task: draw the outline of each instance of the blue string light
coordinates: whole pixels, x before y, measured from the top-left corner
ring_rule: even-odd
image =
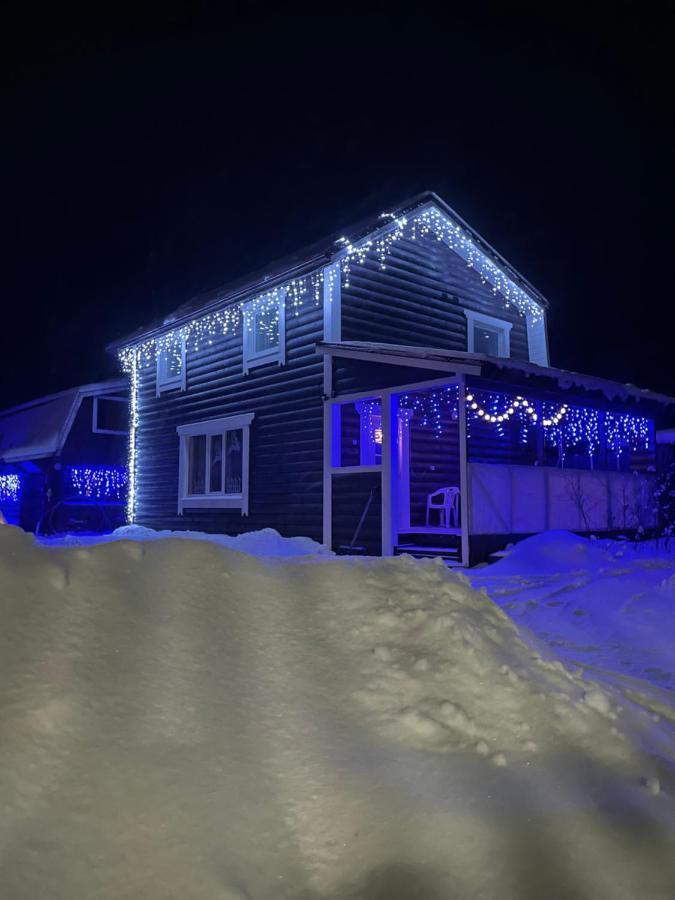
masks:
[[[77,496],[85,499],[123,501],[125,497],[129,480],[127,470],[123,468],[101,467],[68,467],[67,474],[73,493]]]
[[[443,432],[443,410],[449,411],[451,418],[456,420],[458,416],[458,389],[456,385],[449,385],[438,390],[417,392],[410,394],[402,394],[399,399],[399,407],[403,409],[409,409],[421,416],[421,423],[424,428],[430,426],[434,429],[435,437],[439,438]],[[409,420],[405,420],[407,425]]]
[[[18,502],[21,488],[21,480],[19,475],[15,474],[0,474],[0,501],[5,503],[10,502],[14,503]]]
[[[624,451],[628,450],[633,452],[650,449],[650,437],[651,429],[650,422],[647,418],[624,414],[607,413],[605,419],[605,430],[607,446],[615,455],[617,459],[617,465]]]

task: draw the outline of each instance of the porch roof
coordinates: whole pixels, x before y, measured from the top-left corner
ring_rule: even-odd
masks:
[[[486,376],[494,375],[501,371],[516,373],[520,376],[547,379],[563,390],[578,389],[601,392],[611,401],[646,401],[666,407],[675,407],[675,398],[667,395],[600,377],[582,374],[562,369],[542,366],[528,361],[496,357],[471,352],[382,343],[353,341],[337,342],[318,342],[316,352],[333,356],[358,359],[392,365],[431,368],[436,364],[439,371],[449,371]]]

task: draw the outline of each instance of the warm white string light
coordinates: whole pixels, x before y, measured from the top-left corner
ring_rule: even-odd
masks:
[[[493,423],[500,423],[507,422],[514,415],[518,413],[526,413],[530,418],[532,422],[536,422],[538,418],[538,414],[532,404],[525,398],[519,395],[514,398],[503,412],[496,414],[489,411],[478,403],[472,393],[467,393],[466,397],[466,401],[469,408],[474,414],[485,421]],[[544,420],[543,425],[551,424]],[[565,404],[563,414],[567,408]]]

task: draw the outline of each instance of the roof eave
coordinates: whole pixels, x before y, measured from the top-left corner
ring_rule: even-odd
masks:
[[[345,251],[333,240],[321,251],[291,266],[284,267],[274,274],[255,278],[234,290],[225,293],[182,315],[172,316],[171,321],[167,321],[168,317],[160,324],[144,328],[109,343],[106,348],[108,352],[115,353],[124,348],[172,331],[186,324],[197,316],[207,315],[214,310],[237,302],[258,291],[275,287],[294,277],[300,277],[343,256]],[[433,191],[426,191],[406,200],[390,212],[394,219],[422,210],[426,207],[435,206],[462,228],[485,254],[512,280],[545,310],[550,309],[549,301],[451,207]],[[375,224],[364,229],[362,233],[352,236],[351,240],[354,245],[396,227],[395,220],[379,223],[375,219]]]
[[[273,275],[256,279],[233,291],[208,302],[203,306],[179,316],[171,317],[171,321],[165,320],[162,324],[140,330],[108,344],[106,350],[112,353],[154,337],[173,331],[188,323],[196,317],[202,317],[217,309],[234,304],[253,294],[272,289],[295,277],[299,278],[319,267],[328,264],[334,257],[327,250],[293,266],[281,270]]]

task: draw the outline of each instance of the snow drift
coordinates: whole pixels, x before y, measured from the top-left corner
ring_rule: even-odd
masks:
[[[0,880],[4,897],[208,899],[433,898],[667,898],[675,888],[675,819],[672,729],[638,704],[550,659],[483,593],[436,561],[319,558],[258,559],[205,540],[110,541],[94,546],[44,547],[15,528],[0,527],[0,723]]]

